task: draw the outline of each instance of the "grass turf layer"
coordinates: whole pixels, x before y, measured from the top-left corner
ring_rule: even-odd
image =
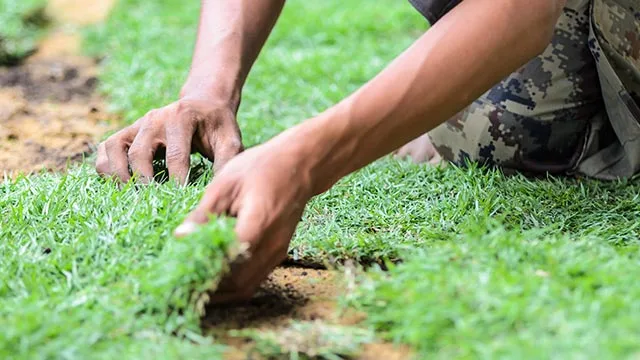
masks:
[[[12,65],[16,64],[35,50],[37,39],[41,33],[41,29],[46,23],[46,19],[44,15],[44,8],[47,0],[0,0],[0,66],[5,65]]]
[[[0,184],[0,255],[0,323],[4,324],[0,337],[0,358],[115,358],[123,355],[127,358],[147,358],[151,353],[163,359],[220,355],[220,347],[200,335],[199,320],[207,290],[215,288],[216,281],[226,268],[233,238],[232,226],[229,221],[216,220],[189,238],[176,240],[169,233],[181,218],[175,214],[183,214],[195,203],[198,193],[195,187],[183,188],[170,184],[145,187],[127,186],[121,189],[96,177],[87,165],[67,175],[44,174],[34,177],[24,177]]]
[[[382,259],[397,260],[403,248],[440,246],[441,241],[455,240],[465,223],[474,222],[481,226],[491,227],[488,220],[501,222],[505,229],[537,229],[546,235],[567,235],[575,238],[594,237],[608,245],[623,248],[637,245],[640,234],[640,226],[637,220],[640,216],[640,184],[633,182],[601,182],[592,180],[551,178],[543,179],[529,179],[522,176],[505,176],[500,171],[481,169],[474,166],[468,169],[452,167],[443,170],[387,159],[376,163],[343,180],[330,191],[316,198],[310,203],[294,240],[292,257],[308,261],[340,261],[351,259],[364,263],[378,262]]]
[[[390,272],[365,274],[348,303],[369,313],[369,323],[390,339],[411,344],[424,356],[515,357],[522,355],[585,357],[592,355],[628,355],[640,352],[640,346],[630,340],[638,335],[637,286],[631,281],[638,276],[638,184],[554,179],[532,180],[479,169],[431,169],[385,159],[341,181],[334,189],[312,201],[292,245],[292,256],[315,261],[355,259],[364,263],[403,258]],[[122,354],[125,350],[137,357],[149,349],[170,358],[218,350],[211,346],[199,347],[181,337],[168,336],[177,328],[199,341],[194,309],[186,320],[174,311],[167,288],[191,289],[212,279],[203,275],[186,284],[173,279],[157,289],[136,286],[151,283],[149,274],[192,274],[191,263],[198,262],[190,243],[168,241],[170,231],[196,202],[204,182],[182,190],[170,184],[119,190],[98,180],[86,164],[69,175],[31,177],[3,187],[2,260],[2,281],[2,320],[16,330],[0,340],[27,355],[42,343],[43,354]],[[288,2],[285,11],[247,83],[239,118],[246,144],[256,144],[328,107],[369,79],[427,27],[421,17],[406,2],[382,1],[370,5],[357,1],[308,2],[295,0]],[[91,53],[106,56],[102,88],[110,97],[113,106],[129,123],[147,111],[174,100],[188,69],[197,18],[197,3],[174,0],[159,2],[121,0],[109,22],[90,31],[87,44]],[[224,245],[212,245],[203,238],[212,259],[221,259]],[[183,256],[174,256],[172,247],[185,245]],[[183,306],[190,298],[184,291],[180,301]],[[85,293],[89,300],[73,306]],[[182,260],[167,266],[165,262],[174,258]],[[147,293],[146,302],[133,301]],[[218,268],[212,267],[209,274],[214,278]],[[165,271],[150,271],[156,265]]]
[[[541,231],[505,230],[502,224],[494,221],[465,223],[463,233],[454,239],[429,248],[415,249],[406,254],[404,263],[391,267],[389,272],[371,272],[363,277],[355,293],[348,295],[350,303],[368,314],[368,322],[389,339],[412,345],[424,358],[495,358],[538,359],[545,358],[578,359],[586,358],[601,359],[636,358],[639,352],[638,336],[640,332],[640,288],[637,284],[640,257],[637,245],[621,250],[597,237],[589,236],[578,238],[566,235],[547,236]]]

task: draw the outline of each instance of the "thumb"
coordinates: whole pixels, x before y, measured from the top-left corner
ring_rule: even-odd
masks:
[[[227,133],[215,142],[214,155],[214,172],[216,173],[220,171],[224,165],[237,155],[244,150],[242,143],[240,134],[237,128],[223,130]]]

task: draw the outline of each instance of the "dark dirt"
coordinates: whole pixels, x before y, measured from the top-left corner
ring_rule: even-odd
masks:
[[[104,110],[104,104],[95,93],[97,82],[95,75],[95,64],[87,59],[35,59],[21,66],[9,68],[0,68],[0,172],[32,172],[44,169],[57,170],[64,169],[68,161],[78,161],[93,150],[100,137],[112,127],[107,123],[108,116]]]
[[[40,103],[46,101],[62,103],[86,101],[90,99],[96,88],[98,79],[93,74],[87,74],[87,65],[91,66],[93,64],[73,64],[68,61],[52,60],[38,60],[22,66],[7,68],[0,70],[0,86],[6,88],[12,88],[20,92],[26,101]]]
[[[355,314],[350,314],[342,319],[337,318],[335,299],[340,292],[341,286],[335,280],[336,273],[326,270],[311,269],[292,267],[282,267],[275,270],[263,285],[258,293],[246,304],[230,306],[212,306],[207,309],[207,314],[203,321],[203,326],[214,332],[247,328],[256,328],[270,330],[288,325],[290,320],[328,320],[344,324],[348,323],[352,324],[362,320],[362,316]]]

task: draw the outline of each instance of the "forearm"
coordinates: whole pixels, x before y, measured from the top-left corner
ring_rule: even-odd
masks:
[[[190,72],[186,82],[181,91],[181,96],[206,96],[224,101],[228,101],[236,110],[239,104],[242,87],[251,68],[274,25],[284,4],[284,0],[266,0],[262,1],[242,0],[202,0],[200,19],[197,38]]]
[[[343,176],[362,167],[437,126],[472,102],[492,86],[542,51],[551,39],[552,32],[564,2],[547,0],[536,2],[525,0],[466,0],[434,26],[376,77],[348,98],[319,116],[302,124],[282,136],[290,142],[294,139],[300,140],[297,152],[301,153],[315,193],[324,191]]]

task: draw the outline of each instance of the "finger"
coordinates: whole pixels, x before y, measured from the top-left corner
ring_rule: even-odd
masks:
[[[249,244],[250,248],[258,244],[261,237],[267,227],[267,220],[265,216],[266,215],[264,211],[260,211],[258,206],[249,201],[246,206],[239,210],[235,230],[238,241]]]
[[[262,282],[267,279],[271,272],[286,259],[286,251],[281,251],[256,258],[252,257],[232,268],[229,274],[223,279],[218,288],[211,296],[210,301],[215,304],[221,304],[233,302],[240,302],[250,300],[257,290]]]
[[[109,163],[105,145],[105,143],[103,142],[99,144],[97,154],[96,165],[95,165],[97,173],[102,176],[108,175],[109,171]]]
[[[129,169],[129,165],[127,155],[128,144],[115,136],[108,139],[105,143],[105,149],[108,159],[108,163],[109,169],[108,174],[112,176],[116,176],[120,181],[124,183],[128,182],[130,178]]]
[[[414,149],[414,151],[408,156],[416,163],[422,163],[427,162],[430,158],[427,150],[423,148],[417,148],[419,149]]]
[[[446,162],[443,160],[442,156],[438,153],[436,153],[431,159],[429,162],[430,164],[443,167],[446,166]]]
[[[225,165],[234,157],[243,151],[243,147],[240,134],[239,129],[235,128],[231,128],[222,133],[216,134],[217,140],[215,143],[214,152],[214,171],[219,172],[222,168]]]
[[[408,153],[407,147],[406,145],[402,147],[394,152],[394,157],[398,158],[399,159],[403,159],[407,157]]]
[[[143,183],[147,183],[152,180],[154,175],[153,164],[154,154],[160,144],[160,143],[152,131],[148,129],[142,129],[135,138],[128,151],[128,160],[133,174],[139,175],[139,180]]]
[[[296,224],[269,224],[269,213],[257,202],[249,202],[239,210],[235,230],[238,241],[249,245],[249,258],[233,264],[230,273],[220,287],[212,297],[212,301],[217,303],[231,301],[248,300],[276,266],[280,265],[286,258],[289,243],[295,229]]]
[[[212,295],[210,301],[216,304],[249,300],[255,293],[261,284],[277,266],[281,265],[286,258],[287,252],[286,248],[274,252],[254,251],[250,258],[241,261],[233,264],[228,274],[223,278],[218,287]]]
[[[190,166],[190,158],[192,143],[192,138],[194,129],[190,122],[177,126],[173,125],[167,126],[165,130],[166,144],[166,164],[170,176],[181,184],[185,184],[187,183]]]
[[[258,241],[258,246],[254,249],[250,250],[250,257],[232,265],[230,273],[224,278],[219,287],[212,296],[211,301],[215,303],[223,303],[227,302],[249,300],[262,283],[274,269],[286,259],[290,234],[282,232],[280,235],[272,236],[268,236]]]

